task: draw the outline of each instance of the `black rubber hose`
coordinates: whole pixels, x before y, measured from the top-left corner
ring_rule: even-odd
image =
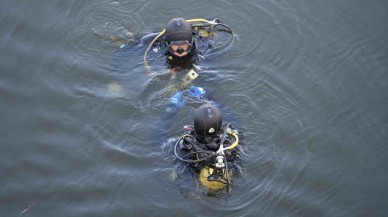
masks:
[[[202,153],[211,154],[213,156],[214,156],[214,152],[208,151],[198,151],[194,152],[191,152],[183,156],[180,157],[184,159],[187,157],[191,155]]]
[[[225,166],[225,172],[226,180],[227,184],[226,182],[227,188],[227,193],[229,193],[229,180],[230,176],[229,178],[228,164],[227,159],[225,154],[223,153],[224,160]]]
[[[216,154],[212,152],[211,151],[212,155],[208,156],[207,157],[196,160],[192,160],[184,159],[177,154],[177,147],[180,141],[185,137],[188,135],[185,135],[183,136],[177,140],[177,141],[174,147],[174,153],[177,158],[182,161],[188,163],[197,163],[205,161],[216,155]],[[202,151],[202,153],[207,153],[209,152]]]
[[[234,34],[232,29],[228,26],[226,24],[220,23],[216,23],[218,24],[213,24],[216,25],[215,26],[219,25],[224,27],[229,30],[232,34]],[[208,23],[204,23],[206,24],[192,25],[191,27],[195,28],[196,27],[207,27],[213,25]]]
[[[227,29],[234,35],[234,34],[231,28],[228,26],[222,23],[219,23],[215,25],[219,25],[225,27]]]

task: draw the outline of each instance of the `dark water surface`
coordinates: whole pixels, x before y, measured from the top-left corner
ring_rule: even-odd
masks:
[[[0,112],[2,122],[0,126],[0,216],[263,216],[379,216],[388,216],[388,152],[388,2],[383,0],[367,1],[356,0],[308,1],[157,1],[22,1],[0,0]],[[188,193],[182,193],[173,178],[176,165],[162,147],[151,143],[151,129],[164,109],[167,99],[158,96],[160,89],[152,87],[141,60],[142,51],[128,55],[128,61],[117,62],[113,57],[119,46],[108,38],[113,35],[127,44],[140,36],[162,29],[168,20],[176,16],[191,18],[220,18],[238,34],[238,42],[231,51],[203,65],[203,73],[215,73],[218,85],[214,97],[237,114],[245,135],[242,175],[235,178],[230,195],[219,198],[204,196],[194,188]],[[182,126],[192,122],[191,112],[193,108],[185,107],[175,121],[169,134],[178,136]]]

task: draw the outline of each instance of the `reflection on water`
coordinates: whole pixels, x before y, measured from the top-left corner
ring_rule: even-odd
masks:
[[[387,88],[387,4],[383,1],[290,2],[286,1],[240,2],[229,1],[188,3],[184,2],[107,1],[97,2],[75,1],[31,3],[6,0],[0,3],[1,18],[0,41],[0,93],[2,101],[0,109],[2,115],[0,157],[0,216],[276,216],[388,216],[387,203],[386,145],[388,124],[386,96]],[[179,167],[173,157],[163,150],[163,140],[157,146],[151,141],[152,135],[151,129],[165,109],[166,97],[156,97],[164,87],[150,78],[145,71],[142,60],[145,47],[139,46],[131,52],[120,52],[120,45],[130,43],[151,32],[161,31],[169,19],[176,16],[191,18],[219,18],[231,27],[238,37],[238,41],[229,52],[200,64],[204,78],[210,78],[217,83],[213,97],[228,108],[225,117],[236,114],[244,132],[245,145],[242,151],[241,174],[233,180],[232,191],[228,196],[218,198],[204,196],[194,183],[186,185],[189,195],[182,193],[173,173]],[[171,137],[181,135],[183,125],[192,124],[192,107],[186,107],[177,116],[168,132]],[[157,69],[163,73],[165,65]]]

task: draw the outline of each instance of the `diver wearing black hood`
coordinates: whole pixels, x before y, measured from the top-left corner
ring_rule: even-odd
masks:
[[[233,45],[236,38],[233,32],[229,27],[217,20],[210,21],[205,19],[192,19],[188,20],[178,17],[169,21],[165,28],[161,32],[146,36],[148,40],[152,37],[153,39],[146,50],[143,58],[146,70],[152,75],[156,74],[148,64],[147,59],[147,52],[152,48],[155,53],[159,53],[159,57],[164,54],[169,67],[169,73],[155,76],[161,77],[168,75],[172,75],[166,86],[166,91],[171,97],[167,107],[166,111],[170,113],[177,111],[185,105],[187,101],[199,101],[205,99],[212,100],[211,96],[215,85],[210,85],[206,90],[194,84],[200,82],[202,85],[211,80],[217,75],[210,73],[202,73],[200,77],[196,70],[200,70],[200,66],[196,66],[199,59],[205,60],[210,59],[227,51]],[[232,37],[230,42],[214,47],[213,42],[216,37],[224,36],[223,32]],[[160,60],[157,56],[151,60]],[[141,40],[143,44],[147,40]]]
[[[221,26],[233,35],[230,45],[227,46],[223,52],[230,48],[234,43],[236,37],[230,28],[218,20],[209,21],[204,19],[196,19],[186,20],[180,17],[170,19],[165,29],[156,36],[147,49],[144,58],[144,63],[148,69],[147,58],[147,53],[151,46],[156,53],[161,49],[165,49],[166,51],[167,62],[169,65],[172,72],[174,72],[180,69],[191,69],[193,64],[205,53],[209,51],[212,45],[208,39],[213,36],[217,26]],[[211,54],[211,56],[218,55],[218,52]],[[197,49],[200,48],[201,52]]]
[[[185,19],[181,18],[175,18],[168,22],[166,29],[165,37],[166,45],[168,46],[170,54],[176,57],[181,57],[185,56],[190,53],[191,50],[193,45],[193,35],[191,26]]]
[[[174,18],[168,22],[165,31],[165,36],[157,41],[153,46],[159,48],[165,46],[167,49],[166,53],[167,61],[173,72],[180,68],[189,68],[194,63],[195,63],[198,57],[196,47],[195,41],[193,35],[195,34],[190,24],[185,19],[178,17],[179,18]]]
[[[237,158],[237,147],[241,134],[235,129],[233,129],[230,123],[223,127],[222,124],[222,115],[218,108],[210,104],[206,104],[196,109],[194,116],[194,129],[188,125],[184,128],[188,131],[176,141],[174,148],[174,153],[176,158],[183,162],[188,164],[199,174],[198,177],[200,182],[203,186],[212,190],[219,190],[225,187],[229,188],[229,183],[231,178],[230,174],[232,170],[233,163]]]

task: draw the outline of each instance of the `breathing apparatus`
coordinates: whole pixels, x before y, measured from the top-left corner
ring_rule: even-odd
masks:
[[[225,151],[230,150],[236,148],[239,142],[238,133],[230,128],[228,124],[224,131],[226,133],[225,137],[228,137],[229,142],[232,142],[233,137],[233,143],[230,146],[224,147],[222,142],[217,151],[211,151],[203,149],[200,145],[196,143],[195,136],[190,133],[186,134],[179,138],[175,144],[174,149],[174,153],[177,159],[183,162],[196,165],[198,166],[202,165],[200,173],[199,180],[201,184],[208,188],[212,190],[218,190],[222,189],[226,186],[228,192],[231,178],[231,174]],[[188,150],[188,153],[182,156],[178,152],[178,146],[181,146],[183,142],[186,143],[185,149]]]
[[[213,106],[205,105],[196,110],[194,122],[194,130],[190,127],[186,126],[185,128],[189,132],[178,139],[174,147],[174,154],[180,161],[202,167],[201,168],[199,178],[201,184],[211,190],[218,190],[223,189],[226,185],[227,192],[229,191],[229,187],[231,176],[230,170],[227,159],[226,152],[230,153],[239,144],[238,132],[232,129],[230,122],[222,131],[219,126],[222,124],[222,119],[221,114],[217,108]],[[221,140],[218,147],[214,150],[205,149],[203,144],[199,143],[197,139],[199,137],[218,137],[221,136]],[[178,153],[178,146],[188,152],[181,156]],[[225,144],[231,144],[230,146],[224,147]]]
[[[193,43],[192,34],[192,28],[205,27],[209,27],[212,29],[219,25],[224,27],[230,31],[233,36],[233,41],[228,47],[232,46],[236,37],[232,30],[228,26],[224,24],[219,20],[215,19],[211,21],[202,18],[185,20],[187,21],[183,23],[184,18],[175,18],[168,23],[167,27],[160,32],[151,42],[147,48],[145,52],[143,57],[143,61],[147,71],[152,75],[152,69],[148,64],[147,57],[147,53],[157,40],[161,38],[162,36],[166,36],[166,41],[169,48],[170,53],[172,52],[176,52],[180,54],[191,51]],[[188,43],[189,47],[186,51],[178,45],[185,44],[183,43]],[[171,45],[175,43],[179,48],[175,51],[170,50]],[[168,34],[172,31],[175,34]],[[179,31],[174,32],[175,29],[178,29]],[[185,24],[187,23],[191,24],[188,26]],[[174,21],[176,25],[172,25]],[[188,31],[190,27],[190,35]]]

